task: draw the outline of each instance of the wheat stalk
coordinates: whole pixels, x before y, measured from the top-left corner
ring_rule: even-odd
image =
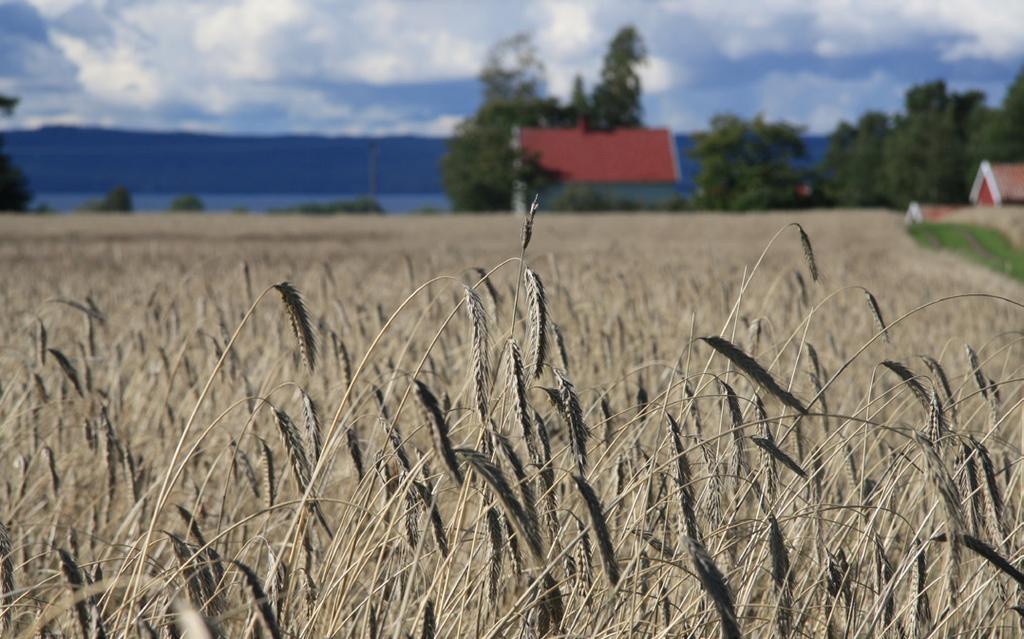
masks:
[[[251,603],[255,608],[262,625],[273,639],[283,639],[283,634],[278,624],[277,619],[268,597],[255,573],[246,564],[236,560],[231,562],[242,572],[246,587],[250,595]]]
[[[286,449],[294,476],[300,492],[305,493],[310,490],[310,485],[312,474],[312,468],[299,431],[289,416],[281,409],[273,408],[274,417]],[[333,536],[333,533],[323,514],[319,504],[314,495],[312,499],[306,501],[306,506],[317,519],[329,536]]]
[[[540,531],[535,522],[528,516],[526,511],[515,496],[506,478],[499,468],[493,464],[483,455],[473,449],[456,449],[457,454],[467,462],[484,481],[502,504],[507,516],[507,521],[511,521],[526,542],[534,556],[540,560],[543,556],[543,543]]]
[[[880,307],[874,295],[866,289],[863,289],[868,306],[875,323],[877,329],[887,343],[891,341],[887,325],[883,318]]]
[[[84,397],[81,383],[76,369],[70,361],[61,351],[51,348],[46,350],[54,359],[58,364],[62,372],[71,383],[77,393],[80,397]]]
[[[599,551],[605,571],[606,576],[613,586],[617,584],[620,578],[620,573],[602,505],[586,479],[579,475],[574,475],[573,478],[580,493],[583,498],[590,516],[592,528],[597,538]]]
[[[713,603],[719,615],[722,636],[726,639],[739,639],[742,635],[735,609],[732,593],[724,576],[702,544],[687,536],[683,536],[684,541],[690,555],[694,570],[706,593]]]
[[[307,311],[303,300],[298,290],[293,287],[289,282],[285,281],[274,285],[275,289],[280,293],[292,330],[297,342],[299,350],[303,360],[311,371],[315,369],[317,349],[315,335],[311,319]]]
[[[538,275],[528,267],[524,271],[525,286],[527,297],[529,324],[530,361],[529,368],[534,379],[540,377],[547,356],[548,346],[547,334],[548,320],[548,307],[544,287]]]
[[[795,224],[798,231],[803,253],[808,270],[811,275],[813,281],[817,282],[819,279],[819,273],[815,256],[810,240],[803,227],[799,224]]]
[[[806,414],[807,410],[801,401],[789,392],[781,387],[771,374],[752,358],[730,342],[720,337],[711,336],[699,338],[731,361],[735,365],[766,391],[774,396],[785,405],[802,414]]]
[[[323,446],[321,434],[321,421],[318,408],[313,399],[303,390],[299,389],[303,405],[303,420],[306,442],[309,447],[311,465],[316,465],[319,460]]]
[[[569,437],[578,472],[581,476],[585,476],[587,465],[587,442],[590,437],[591,432],[583,417],[583,412],[575,388],[564,372],[558,369],[554,369],[557,384],[560,407],[568,427]]]
[[[461,485],[464,480],[453,448],[449,438],[448,425],[437,399],[427,386],[419,380],[415,380],[416,394],[431,427],[431,432],[437,454],[444,463],[447,470],[457,484]]]
[[[481,425],[486,424],[489,415],[488,404],[488,381],[489,377],[488,336],[486,312],[478,295],[474,289],[466,287],[466,304],[470,317],[472,331],[471,335],[472,351],[472,371],[474,403]]]
[[[0,634],[6,634],[12,626],[11,604],[13,600],[15,587],[14,566],[11,539],[7,527],[0,521],[0,592],[0,630]]]

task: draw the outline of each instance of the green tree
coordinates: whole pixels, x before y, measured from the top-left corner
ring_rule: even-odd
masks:
[[[974,170],[978,161],[985,159],[998,162],[1024,161],[1024,68],[1022,68],[1011,85],[1009,86],[999,109],[988,110],[981,114],[971,142],[971,157]]]
[[[984,95],[979,92],[949,93],[943,80],[910,87],[905,98],[905,113],[897,117],[892,131],[883,144],[883,182],[889,204],[902,208],[912,200],[932,202],[964,202],[967,198],[969,183],[967,177],[969,173],[968,140],[972,125],[983,106]]]
[[[712,119],[710,131],[694,135],[694,147],[689,153],[700,162],[700,170],[696,179],[697,189],[695,203],[698,208],[720,209],[736,211],[794,207],[803,203],[797,192],[808,176],[794,166],[795,161],[805,157],[806,151],[801,135],[801,129],[786,123],[768,123],[760,115],[749,122],[734,115],[717,115]]]
[[[3,151],[3,140],[0,136],[0,212],[14,211],[18,212],[25,211],[31,199],[31,194],[29,190],[26,178]],[[16,98],[0,95],[0,115],[11,115],[18,102]]]
[[[442,181],[454,209],[458,211],[507,210],[512,203],[513,186],[518,179],[531,189],[538,188],[545,180],[533,159],[525,156],[514,144],[514,131],[519,126],[563,126],[572,122],[571,109],[564,108],[554,99],[542,97],[543,67],[529,38],[519,34],[496,45],[489,55],[480,76],[483,87],[484,102],[476,113],[459,124],[448,144],[448,151],[442,161]]]
[[[102,210],[113,212],[129,212],[133,211],[133,203],[131,194],[125,186],[116,186],[107,194],[102,202]]]
[[[824,188],[827,199],[840,206],[880,206],[888,204],[888,197],[883,185],[883,152],[884,142],[891,130],[891,119],[881,112],[866,112],[854,126],[842,121],[830,137],[829,146],[821,168],[826,178]]]
[[[568,125],[567,112],[552,99],[525,101],[498,101],[484,104],[476,114],[459,124],[448,144],[448,152],[442,160],[442,179],[454,211],[484,211],[507,210],[512,202],[514,182],[520,181],[531,191],[540,189],[548,179],[536,165],[535,158],[528,157],[514,145],[514,131],[519,126]]]
[[[516,34],[496,44],[488,53],[487,60],[479,78],[484,87],[484,103],[532,101],[541,93],[544,83],[544,67],[528,34]]]
[[[594,90],[592,103],[594,125],[605,128],[626,127],[634,127],[642,125],[641,83],[638,68],[646,62],[647,52],[639,32],[633,26],[626,26],[618,31],[610,43],[604,59],[599,83]]]
[[[202,201],[197,195],[191,194],[184,194],[176,197],[170,204],[169,210],[176,212],[199,212],[204,210],[204,205]]]
[[[574,116],[578,119],[591,119],[592,115],[592,108],[589,97],[586,92],[585,88],[584,81],[581,75],[577,74],[574,79],[570,100],[570,105]]]

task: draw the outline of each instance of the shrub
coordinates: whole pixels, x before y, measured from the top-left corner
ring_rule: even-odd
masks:
[[[586,185],[569,185],[547,206],[550,210],[559,211],[599,212],[618,211],[680,211],[688,208],[688,201],[680,195],[675,195],[669,199],[661,202],[651,203],[605,193]]]
[[[191,194],[183,194],[176,197],[170,204],[169,210],[177,212],[199,212],[204,210],[204,205],[202,201],[197,195]]]
[[[375,198],[364,196],[349,200],[339,200],[319,203],[314,201],[269,210],[270,213],[292,213],[315,214],[358,213],[384,213],[383,209]]]
[[[96,200],[91,200],[84,203],[78,210],[93,212],[118,212],[127,213],[133,211],[133,206],[132,197],[129,191],[123,186],[116,186],[107,193],[102,199]]]
[[[640,203],[626,198],[622,198],[604,193],[584,185],[569,185],[548,205],[549,209],[559,211],[628,211],[640,209]]]

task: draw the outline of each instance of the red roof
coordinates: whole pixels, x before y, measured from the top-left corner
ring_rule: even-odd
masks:
[[[653,183],[674,182],[679,179],[675,152],[670,132],[666,129],[625,128],[609,130],[593,130],[581,125],[570,129],[548,128],[521,128],[519,141],[522,149],[527,155],[535,155],[541,167],[556,174],[560,180],[568,182],[626,182]]]
[[[1018,163],[1014,164],[991,164],[991,168],[1002,202],[1006,203],[1011,202],[1024,202],[1024,163]]]

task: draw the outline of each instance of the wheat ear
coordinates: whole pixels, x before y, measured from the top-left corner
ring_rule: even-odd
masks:
[[[317,351],[315,334],[313,328],[312,322],[299,291],[292,286],[288,281],[273,285],[280,294],[302,357],[311,371],[315,369]]]

